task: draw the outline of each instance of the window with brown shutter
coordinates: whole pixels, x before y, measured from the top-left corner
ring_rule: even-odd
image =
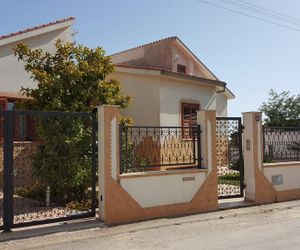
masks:
[[[197,125],[197,112],[200,108],[200,106],[199,104],[191,103],[182,103],[181,108],[181,115],[182,127],[192,127]],[[186,129],[188,130],[184,131],[184,137],[186,138],[190,138],[192,137],[191,132],[193,130],[189,129]]]

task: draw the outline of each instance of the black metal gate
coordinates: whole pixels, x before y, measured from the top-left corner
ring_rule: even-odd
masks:
[[[0,158],[4,160],[0,164],[0,228],[9,232],[11,228],[62,221],[72,219],[95,216],[96,202],[96,132],[97,128],[96,113],[80,112],[55,112],[33,111],[0,111],[0,143],[1,147]]]
[[[217,156],[218,178],[218,194],[219,198],[225,198],[244,197],[244,171],[243,166],[242,143],[242,131],[243,127],[241,123],[241,117],[218,117],[216,122],[217,134]]]

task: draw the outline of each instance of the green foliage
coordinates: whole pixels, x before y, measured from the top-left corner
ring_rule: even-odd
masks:
[[[139,155],[138,154],[136,149],[137,145],[126,139],[126,127],[132,125],[133,123],[132,119],[123,117],[121,117],[119,122],[121,126],[121,152],[120,152],[122,155],[120,164],[122,169],[122,173],[141,172],[147,171],[148,170],[147,166],[151,163],[146,158]]]
[[[19,188],[15,190],[15,194],[22,197],[27,198],[38,200],[44,200],[45,198],[46,193],[45,192],[45,186],[41,186],[41,185],[36,184],[30,187],[20,188]]]
[[[293,151],[300,152],[300,142],[295,142],[293,143],[288,145],[288,149]]]
[[[79,201],[72,201],[66,204],[66,207],[72,210],[82,211],[86,211],[90,209],[92,205],[92,201],[90,198],[85,200]]]
[[[122,139],[121,146],[121,152],[122,156],[121,159],[121,163],[122,173],[142,172],[148,170],[145,166],[149,165],[149,162],[143,157],[139,156],[137,152],[136,151],[136,145],[130,141],[126,140],[126,123],[123,122],[122,128],[121,131],[121,141]]]
[[[38,84],[38,88],[33,89],[27,88],[22,88],[23,94],[29,97],[33,98],[31,104],[25,103],[26,108],[32,108],[37,110],[58,111],[89,111],[96,106],[100,104],[104,104],[119,105],[123,108],[127,107],[131,98],[121,93],[121,88],[119,83],[115,78],[107,79],[108,75],[113,72],[114,67],[109,56],[105,56],[105,51],[101,48],[92,49],[73,43],[64,43],[59,40],[55,44],[55,53],[51,54],[40,49],[31,49],[23,43],[18,44],[14,49],[14,53],[17,58],[25,63],[25,70],[31,74],[31,78]]]
[[[65,201],[69,201],[75,199],[79,200],[84,198],[86,189],[91,185],[92,148],[91,141],[91,128],[92,126],[90,117],[83,118],[63,116],[55,117],[49,116],[51,117],[42,117],[38,118],[38,134],[42,141],[37,152],[33,157],[33,169],[35,176],[39,177],[41,182],[51,187],[52,197],[56,192],[58,196],[63,196]]]
[[[23,95],[31,98],[31,101],[17,103],[19,108],[31,109],[45,111],[91,111],[99,104],[120,105],[122,109],[128,107],[131,97],[122,94],[119,82],[112,78],[108,79],[109,74],[115,69],[110,57],[105,56],[105,51],[101,48],[92,49],[73,43],[64,43],[58,40],[55,44],[55,52],[51,54],[40,49],[31,49],[23,43],[18,44],[14,49],[14,53],[17,58],[25,63],[25,69],[37,84],[37,89],[22,88]],[[91,183],[91,145],[92,141],[91,136],[92,123],[90,118],[81,118],[66,116],[48,116],[35,118],[38,138],[41,142],[39,148],[33,158],[33,166],[34,174],[39,178],[40,182],[51,187],[51,196],[56,195],[64,198],[64,202],[76,201],[80,202],[84,199],[87,189]]]
[[[131,118],[122,116],[119,116],[119,124],[123,126],[121,127],[127,126],[131,126],[133,124],[133,120]]]
[[[300,142],[295,142],[293,143],[288,145],[288,149],[296,152],[297,156],[297,159],[299,162],[300,158]]]
[[[291,126],[300,127],[300,95],[292,95],[287,91],[277,94],[272,88],[269,93],[269,97],[267,102],[265,102],[261,105],[260,110],[266,115],[265,124],[268,126],[276,126],[287,127]]]
[[[240,186],[240,174],[236,173],[237,174],[228,174],[220,176],[218,176],[218,183],[221,184],[227,184],[231,185]]]
[[[92,205],[92,195],[91,190],[87,190],[85,195],[83,199],[78,200],[74,199],[71,201],[67,203],[66,202],[66,207],[72,210],[83,211],[87,211],[91,209]],[[96,203],[98,203],[97,198],[96,199]]]
[[[231,174],[226,174],[218,177],[219,179],[226,180],[238,180],[239,182],[240,178],[240,174],[238,173],[235,173]]]
[[[240,170],[242,166],[241,164],[243,164],[243,159],[237,159],[239,160],[235,160],[231,162],[230,161],[229,168],[229,169],[237,171],[241,171]]]
[[[268,156],[264,156],[264,158],[263,162],[266,163],[273,163],[274,162],[273,159],[269,158]]]

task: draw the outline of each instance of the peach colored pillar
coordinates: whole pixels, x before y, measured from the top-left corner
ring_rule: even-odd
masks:
[[[109,182],[110,177],[116,181],[119,173],[119,124],[118,126],[119,107],[111,105],[103,105],[98,107],[98,161],[99,195],[99,216],[101,220],[106,221],[107,213],[108,211],[107,206],[109,205],[106,201],[109,193],[111,193]]]
[[[275,201],[275,190],[264,175],[263,172],[263,144],[262,121],[262,112],[247,112],[243,114],[243,122],[245,128],[243,132],[243,144],[244,166],[244,176],[246,188],[245,191],[245,196],[246,200],[254,201],[259,204],[270,203]]]
[[[214,165],[213,162],[216,158],[216,111],[212,110],[202,110],[197,112],[197,124],[200,125],[202,133],[201,134],[201,151],[202,163],[202,167],[210,169]]]
[[[197,112],[197,123],[201,128],[201,146],[202,168],[206,168],[211,175],[211,181],[210,183],[213,194],[214,199],[216,204],[218,204],[218,200],[217,177],[217,153],[216,148],[217,150],[216,139],[216,110],[202,110]]]

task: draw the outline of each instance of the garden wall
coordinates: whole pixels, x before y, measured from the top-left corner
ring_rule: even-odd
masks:
[[[263,163],[263,153],[264,151],[262,127],[262,114],[259,112],[250,112],[248,113],[244,113],[244,123],[245,129],[243,134],[245,175],[246,193],[246,199],[254,201],[258,204],[263,204],[296,199],[300,199],[300,161],[292,162]]]
[[[300,199],[300,162],[282,162],[278,163],[273,163],[263,164],[263,172],[266,177],[273,187],[275,189],[276,201],[283,201],[295,199]]]
[[[31,158],[32,156],[35,152],[38,146],[38,142],[14,142],[14,186],[15,188],[22,187],[28,187],[33,185],[37,181],[33,178],[32,167],[32,162]],[[1,142],[0,145],[0,176],[1,174],[0,181],[0,187],[3,187],[3,151],[3,142]]]
[[[112,225],[121,223],[139,221],[156,218],[191,214],[208,211],[218,210],[217,177],[216,152],[216,129],[215,124],[216,116],[215,111],[200,111],[198,117],[198,122],[201,126],[202,132],[201,142],[203,163],[204,169],[191,168],[187,169],[179,169],[152,171],[135,173],[120,174],[119,135],[118,119],[119,111],[117,107],[106,105],[99,107],[99,143],[98,147],[99,153],[99,184],[100,218],[107,224]]]

